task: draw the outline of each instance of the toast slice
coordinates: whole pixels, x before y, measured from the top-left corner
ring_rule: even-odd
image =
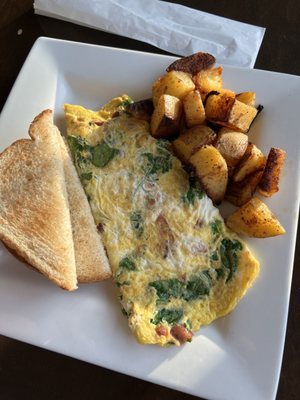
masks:
[[[61,151],[59,138],[60,134],[58,130],[52,123],[52,110],[45,110],[35,118],[30,127],[29,132],[31,139],[22,139],[15,142],[0,154],[0,240],[18,256],[59,286],[67,290],[73,290],[77,288],[77,277],[71,223]]]
[[[62,137],[60,137],[60,143],[64,169],[71,219],[76,265],[77,277],[78,283],[86,283],[100,281],[110,278],[112,274],[107,257],[93,218],[88,201],[72,160],[67,147]]]

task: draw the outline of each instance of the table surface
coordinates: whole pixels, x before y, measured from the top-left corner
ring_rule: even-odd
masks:
[[[191,400],[195,397],[124,375],[4,337],[0,335],[0,396],[1,400],[12,399],[56,399],[81,398],[90,399],[99,398],[114,399],[121,396],[132,399]],[[39,36],[43,36],[164,54],[168,53],[145,43],[49,18],[33,15],[33,0],[0,0],[0,108],[1,110],[13,84],[34,42]],[[266,33],[254,68],[300,75],[300,3],[296,0],[257,0],[242,1],[238,0],[189,0],[176,2],[196,9],[247,23],[266,27]],[[285,347],[281,373],[277,396],[277,400],[295,400],[300,398],[300,359],[299,355],[300,335],[300,272],[299,268],[300,258],[299,229],[298,234]]]

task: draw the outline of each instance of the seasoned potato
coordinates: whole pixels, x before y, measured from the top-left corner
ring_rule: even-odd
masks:
[[[254,92],[243,92],[238,94],[237,93],[236,98],[237,100],[249,106],[255,107],[256,97],[256,93]]]
[[[265,238],[280,235],[286,232],[276,217],[272,213],[268,206],[257,197],[254,197],[228,217],[227,224],[231,229],[240,234],[244,234],[251,237],[260,238]]]
[[[223,86],[222,75],[222,71],[223,71],[222,67],[216,67],[218,68],[213,68],[205,69],[199,72],[194,76],[193,75],[193,79],[196,85],[196,87],[199,91],[201,95],[203,102],[205,99],[207,94],[212,91],[221,91],[221,90]]]
[[[190,158],[189,162],[193,166],[195,173],[207,195],[211,198],[214,203],[219,204],[224,197],[227,185],[228,177],[228,172],[227,165],[225,160],[217,149],[212,145],[204,145],[194,154]]]
[[[258,170],[263,170],[266,164],[266,159],[261,150],[257,148],[257,146],[252,143],[249,143],[245,153],[239,164],[236,167],[233,176],[233,181],[238,182],[243,180],[247,176]]]
[[[159,99],[162,94],[168,94],[176,97],[182,99],[191,91],[195,89],[195,85],[192,80],[191,75],[185,72],[172,70],[173,71],[168,72],[162,77],[157,80],[154,84],[152,88],[152,97],[155,108]]]
[[[182,99],[185,118],[186,124],[188,127],[192,127],[192,126],[204,124],[206,119],[205,115],[205,111],[202,100],[200,94],[197,90],[195,90],[190,92]]]
[[[271,148],[270,152],[269,152],[266,164],[263,175],[258,187],[259,192],[264,196],[269,197],[276,193],[279,189],[279,182],[280,176],[284,163],[286,154],[285,151],[279,148]]]
[[[165,93],[166,87],[164,81],[165,76],[162,76],[156,80],[152,87],[152,99],[154,107],[156,107],[158,103],[159,98]]]
[[[235,167],[244,155],[248,145],[248,136],[240,132],[234,131],[222,132],[222,131],[218,133],[217,140],[215,146],[220,152],[226,161],[228,167]]]
[[[257,114],[257,109],[251,106],[249,106],[237,100],[233,94],[229,92],[225,91],[220,93],[214,93],[208,96],[206,100],[205,106],[206,118],[211,121],[244,133],[248,131],[252,122]]]
[[[146,100],[141,100],[136,102],[130,103],[126,106],[126,113],[127,113],[138,119],[149,121],[151,120],[151,117],[154,110],[152,99],[144,99]]]
[[[179,132],[180,121],[182,110],[182,105],[180,100],[176,97],[164,94],[160,98],[151,118],[150,129],[151,127],[151,134],[156,138],[169,138],[173,136]]]
[[[223,121],[227,121],[235,100],[235,96],[234,92],[229,93],[225,92],[221,93],[222,92],[213,92],[215,91],[209,93],[205,102],[205,106],[206,118],[214,122]]]
[[[179,137],[172,142],[173,149],[176,155],[183,163],[187,163],[189,159],[201,146],[213,143],[216,138],[216,133],[212,129],[207,126],[203,125],[199,125],[191,128],[179,135]]]
[[[165,71],[177,70],[175,71],[181,71],[189,73],[193,75],[197,74],[200,70],[206,69],[212,66],[215,62],[215,57],[207,53],[199,52],[179,59],[172,63]]]
[[[235,182],[231,180],[229,180],[226,191],[225,198],[227,200],[231,203],[239,207],[244,204],[252,198],[263,173],[263,170],[258,170],[247,176],[243,180],[239,182]]]

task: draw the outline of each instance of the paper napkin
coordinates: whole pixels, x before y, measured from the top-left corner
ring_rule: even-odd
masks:
[[[171,53],[182,56],[189,55],[199,51],[208,52],[215,56],[218,63],[253,68],[265,32],[265,28],[239,22],[193,9],[177,4],[156,0],[35,0],[34,7],[36,13],[42,15],[56,18],[94,28],[146,42]]]

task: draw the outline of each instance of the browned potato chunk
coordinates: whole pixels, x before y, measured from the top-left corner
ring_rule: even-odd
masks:
[[[233,176],[233,180],[236,182],[242,181],[247,176],[258,170],[263,170],[266,164],[266,159],[261,150],[257,148],[257,146],[252,143],[249,143],[245,153],[240,162],[236,167]]]
[[[190,92],[182,99],[185,118],[186,124],[188,127],[192,127],[192,126],[204,124],[206,119],[205,115],[205,111],[200,94],[197,90],[195,90]]]
[[[197,74],[200,70],[206,69],[212,66],[215,62],[215,57],[207,53],[198,52],[196,53],[179,59],[172,63],[166,70],[169,71],[173,70],[186,72],[193,75]]]
[[[191,157],[189,161],[194,168],[195,173],[207,195],[211,198],[214,203],[219,204],[224,197],[227,185],[228,177],[228,172],[227,165],[225,160],[217,149],[212,145],[204,145],[194,154]]]
[[[172,142],[173,149],[176,155],[183,163],[187,163],[189,159],[200,147],[204,145],[213,143],[216,137],[216,133],[212,129],[207,126],[203,125],[199,125],[191,128],[179,135],[179,137]]]
[[[231,229],[240,234],[244,234],[251,237],[260,238],[265,238],[280,235],[285,233],[285,230],[277,219],[272,213],[268,206],[261,201],[258,197],[254,197],[228,217],[227,224]]]
[[[256,93],[254,92],[243,92],[238,94],[237,93],[236,98],[237,100],[249,106],[255,107],[256,97]]]
[[[166,73],[163,77],[159,78],[154,84],[152,88],[152,97],[155,108],[159,99],[162,94],[168,94],[176,97],[182,99],[191,91],[195,89],[195,84],[194,84],[190,74],[180,71],[171,71]]]
[[[196,74],[198,75],[193,76],[193,79],[196,85],[196,87],[199,91],[201,95],[203,101],[208,93],[212,91],[221,91],[221,90],[223,86],[222,75],[222,71],[223,71],[222,67],[218,67],[216,68],[212,68],[201,70],[201,71]]]
[[[244,155],[248,145],[248,136],[240,132],[235,131],[223,132],[219,132],[217,140],[215,146],[220,152],[226,161],[228,166],[229,167],[235,167]]]
[[[205,106],[206,118],[211,121],[230,128],[237,131],[243,132],[247,132],[249,128],[257,113],[257,109],[251,106],[249,106],[235,99],[235,97],[232,93],[228,92],[219,93],[208,95]]]
[[[235,182],[230,180],[227,187],[225,197],[229,202],[239,207],[244,204],[252,198],[263,173],[263,170],[258,170],[249,175],[243,180],[239,182]]]
[[[150,129],[151,127],[151,134],[156,138],[169,138],[179,132],[180,121],[182,110],[182,105],[180,100],[176,97],[164,94],[160,98],[151,118]]]
[[[269,197],[276,193],[279,189],[279,182],[281,171],[283,167],[285,159],[286,153],[285,151],[279,148],[271,148],[267,160],[263,175],[258,187],[259,192],[264,196]]]
[[[130,103],[126,106],[125,111],[129,114],[138,119],[149,121],[151,120],[151,117],[154,110],[153,103],[151,99],[144,99],[146,100],[141,100],[136,102]]]

